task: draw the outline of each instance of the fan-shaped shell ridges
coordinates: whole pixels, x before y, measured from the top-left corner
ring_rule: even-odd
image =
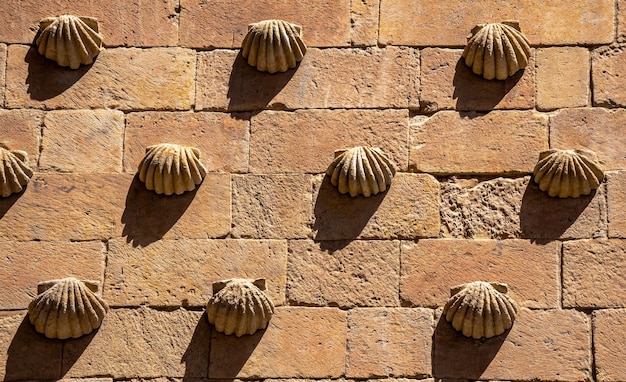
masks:
[[[482,338],[490,338],[501,334],[511,328],[517,312],[517,305],[507,294],[507,284],[480,282],[474,282],[452,287],[452,296],[446,304],[443,311],[446,319],[457,331],[462,331],[463,335],[477,339]]]
[[[66,278],[59,280],[54,280],[46,283],[54,283],[54,285],[37,296],[28,306],[30,324],[35,325],[35,330],[49,338],[65,339],[70,337],[75,338],[91,333],[95,329],[99,327],[108,310],[108,306],[100,297],[95,294],[82,282],[74,278]]]
[[[21,192],[30,180],[33,175],[33,171],[27,166],[27,152],[16,150],[9,150],[3,147],[0,147],[0,155],[2,159],[2,171],[0,172],[1,190],[1,197],[7,197],[14,193],[18,193]]]
[[[581,150],[560,150],[552,149],[540,153],[540,158],[533,171],[534,176],[534,180],[542,191],[548,192],[551,197],[557,196],[561,198],[573,197],[574,198],[584,195],[590,194],[592,190],[597,189],[604,178],[603,170],[592,158],[596,157],[594,153]]]
[[[367,147],[359,146],[354,148],[335,151],[335,159],[328,168],[326,172],[331,178],[331,184],[337,187],[340,193],[344,194],[349,192],[352,197],[360,195],[367,197],[377,194],[386,190],[391,183],[396,171],[394,163],[378,148]]]
[[[466,65],[470,67],[474,73],[480,75],[489,80],[493,79],[504,80],[527,66],[531,51],[528,40],[522,35],[520,31],[506,24],[493,23],[478,26],[473,30],[463,53]]]
[[[295,68],[298,62],[302,60],[307,50],[307,48],[302,38],[302,27],[282,20],[265,20],[248,26],[249,30],[242,43],[242,57],[247,60],[248,64],[255,67],[260,71],[266,71],[270,73],[284,72],[291,68]]]
[[[60,15],[62,16],[46,18],[40,21],[40,32],[36,42],[38,48],[38,52],[47,58],[55,61],[61,66],[77,69],[83,64],[87,65],[93,63],[95,57],[99,54],[102,49],[102,37],[98,32],[98,22],[96,18],[68,15]]]
[[[153,190],[158,194],[170,195],[175,194],[179,195],[187,191],[193,191],[203,180],[206,174],[206,169],[199,160],[200,156],[200,149],[174,144],[160,144],[147,147],[145,157],[138,166],[139,179],[144,182],[148,190]]]
[[[225,286],[220,290],[215,292],[207,304],[207,311],[208,321],[213,324],[218,332],[222,332],[227,335],[235,334],[238,338],[245,334],[254,334],[257,330],[266,328],[268,323],[274,312],[274,306],[272,302],[260,288],[249,280],[243,279],[233,279],[225,281]]]

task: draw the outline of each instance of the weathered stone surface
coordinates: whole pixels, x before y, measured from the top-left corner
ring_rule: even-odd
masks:
[[[43,108],[47,109],[90,108],[113,108],[121,110],[154,109],[190,109],[194,102],[196,56],[194,51],[180,48],[127,49],[123,48],[104,50],[93,65],[74,70],[64,68],[38,54],[35,48],[23,45],[10,45],[7,74],[6,105],[11,108]]]
[[[613,41],[615,12],[614,2],[610,0],[595,1],[585,0],[574,3],[566,0],[557,0],[549,2],[530,0],[494,4],[493,0],[482,0],[470,2],[449,2],[437,3],[437,12],[432,12],[433,2],[426,0],[393,0],[382,2],[380,12],[380,44],[431,46],[463,46],[466,42],[466,37],[475,25],[487,22],[499,22],[505,20],[519,20],[522,32],[533,45],[575,44],[605,44]],[[568,15],[563,18],[556,15]]]
[[[608,219],[608,236],[613,237],[626,238],[626,172],[608,173],[607,185]]]
[[[331,184],[328,176],[321,175],[316,177],[314,183],[314,218],[313,231],[315,240],[349,240],[357,238],[378,239],[412,239],[420,237],[438,237],[440,224],[439,205],[439,184],[435,178],[426,174],[397,173],[393,179],[390,187],[387,191],[368,198],[360,197],[351,198],[348,194],[343,195]]]
[[[124,158],[124,170],[128,172],[135,172],[139,163],[145,154],[147,146],[162,143],[175,143],[199,148],[201,152],[200,160],[204,164],[208,171],[247,172],[249,133],[249,122],[242,119],[242,115],[219,113],[152,112],[142,113],[132,113],[127,116],[127,124],[125,133]]]
[[[346,312],[333,308],[309,308],[285,307],[277,309],[266,330],[257,332],[253,335],[239,338],[212,331],[209,373],[210,378],[278,378],[336,378],[344,375],[346,348]]]
[[[598,381],[619,381],[626,380],[626,371],[623,366],[626,358],[626,316],[626,309],[618,309],[614,310],[596,310],[593,314],[594,356]]]
[[[596,239],[567,242],[563,244],[563,303],[564,307],[589,308],[626,307],[626,280],[623,276],[626,272],[626,241],[617,239]]]
[[[432,112],[442,109],[453,109],[467,111],[489,111],[495,109],[532,109],[535,104],[535,64],[534,55],[530,57],[527,68],[503,81],[495,80],[489,81],[473,73],[471,68],[467,67],[462,56],[463,50],[455,49],[426,48],[421,51],[421,97],[423,111]]]
[[[287,257],[287,247],[285,241],[267,240],[258,241],[250,240],[162,240],[143,248],[134,247],[121,239],[109,240],[109,249],[106,280],[103,296],[111,306],[133,306],[144,304],[155,306],[204,306],[212,294],[212,282],[232,278],[266,278],[268,295],[276,305],[283,304],[285,296]]]
[[[232,233],[233,237],[254,238],[305,238],[309,236],[311,231],[310,225],[312,201],[311,186],[311,175],[233,175]]]
[[[247,64],[238,51],[226,50],[217,50],[199,53],[198,66],[197,109],[216,109],[234,111],[260,110],[265,108],[278,109],[323,108],[404,108],[417,106],[419,102],[419,50],[412,48],[403,48],[391,47],[384,49],[373,47],[364,49],[309,49],[298,68],[284,73],[269,74],[261,72]]]
[[[2,67],[6,68],[7,50],[7,46],[4,44],[0,44],[0,65],[2,65]],[[0,83],[1,89],[5,89],[6,70],[2,71],[0,71]],[[0,105],[4,105],[5,95],[3,90],[1,93],[0,91]]]
[[[398,287],[400,264],[399,241],[351,241],[316,242],[305,240],[295,240],[289,242],[289,250],[287,280],[287,295],[290,305],[336,306],[350,308],[357,306],[399,306]]]
[[[626,42],[622,36],[615,44],[599,48],[592,51],[592,71],[593,95],[593,102],[595,106],[610,107],[622,107],[626,106],[626,92],[624,89],[626,82],[625,78],[626,74],[626,50],[624,44]]]
[[[560,248],[558,243],[537,244],[522,240],[497,241],[493,240],[465,240],[425,239],[415,243],[403,242],[402,247],[400,294],[404,305],[430,307],[443,306],[450,296],[450,287],[473,281],[501,282],[508,284],[510,296],[521,306],[532,308],[559,308],[559,278]]]
[[[44,123],[42,151],[39,163],[40,169],[46,171],[73,172],[121,172],[122,168],[121,162],[124,136],[124,115],[121,111],[105,110],[82,110],[78,111],[53,111],[46,114]]]
[[[380,0],[358,0],[350,2],[351,24],[351,42],[353,46],[376,46],[378,41],[378,26],[379,16]]]
[[[260,0],[253,2],[244,2],[234,7],[230,0],[217,0],[209,2],[200,2],[188,0],[181,0],[180,33],[180,44],[185,47],[204,48],[214,47],[227,48],[239,48],[247,32],[248,24],[268,19],[279,19],[303,26],[303,39],[308,46],[316,47],[347,46],[350,41],[350,0],[314,0],[310,1],[300,0],[288,2],[278,2],[271,0]]]
[[[626,121],[626,110],[609,110],[602,108],[595,108],[581,109],[562,109],[550,121],[550,148],[567,149],[585,149],[593,151],[597,154],[599,162],[605,171],[616,170],[626,170],[626,134],[622,131]]]
[[[39,156],[39,148],[41,137],[41,127],[43,123],[44,113],[40,111],[28,110],[0,110],[0,142],[6,145],[9,149],[25,151],[28,153],[28,163],[33,170],[36,169]]]
[[[417,308],[398,308],[394,309],[378,308],[369,308],[365,309],[354,309],[349,312],[348,319],[348,331],[346,369],[346,376],[350,378],[368,378],[384,376],[404,376],[427,375],[431,373],[431,353],[434,324],[432,310]]]
[[[486,114],[442,111],[426,119],[419,115],[411,120],[411,147],[409,167],[412,171],[445,174],[482,173],[486,174],[525,173],[532,172],[539,152],[548,149],[548,116],[530,111],[496,111]]]
[[[250,171],[259,173],[278,172],[297,172],[318,173],[325,172],[334,157],[334,150],[358,146],[380,147],[397,164],[400,170],[406,169],[408,154],[408,112],[404,110],[299,110],[294,112],[265,111],[252,118],[251,125],[250,154]],[[306,139],[302,139],[305,131]],[[278,146],[275,142],[282,142]]]
[[[537,50],[537,108],[541,110],[549,110],[568,107],[575,107],[588,106],[590,99],[590,54],[588,49],[579,47],[554,47]]]

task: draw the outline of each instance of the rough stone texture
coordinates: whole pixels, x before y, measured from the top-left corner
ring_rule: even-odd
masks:
[[[6,144],[9,149],[26,151],[28,154],[28,162],[31,168],[35,171],[39,158],[39,149],[41,137],[41,127],[43,123],[44,113],[40,111],[28,110],[0,110],[0,143]]]
[[[564,307],[589,308],[626,307],[626,280],[623,276],[626,272],[626,241],[617,239],[600,239],[596,240],[584,240],[563,243],[563,303]]]
[[[626,380],[626,371],[623,366],[624,359],[626,359],[626,338],[621,334],[626,332],[626,310],[621,309],[615,310],[598,310],[593,313],[593,326],[595,363],[598,381],[621,381]]]
[[[413,117],[410,128],[411,144],[409,167],[412,171],[445,174],[481,173],[486,174],[525,173],[532,172],[539,152],[548,149],[548,116],[530,111],[496,111],[486,114],[442,111],[425,120],[422,116]]]
[[[399,306],[398,291],[400,264],[399,241],[351,241],[316,242],[305,240],[294,240],[289,243],[289,249],[287,280],[287,295],[290,305],[337,306],[344,308],[359,306]]]
[[[40,169],[46,171],[73,172],[121,172],[122,168],[121,163],[124,135],[124,115],[121,111],[105,110],[82,110],[78,111],[55,111],[45,114],[42,149],[39,165]]]
[[[617,31],[618,39],[620,38],[618,37],[626,36],[626,0],[617,0],[618,15],[617,26]]]
[[[285,295],[287,256],[287,244],[283,241],[261,240],[163,240],[142,248],[134,247],[120,239],[109,240],[109,248],[105,287],[103,296],[113,306],[129,306],[147,304],[154,306],[204,306],[212,294],[212,282],[232,278],[266,278],[268,294],[276,306],[284,303]]]
[[[619,172],[607,174],[608,182],[607,180],[608,224],[608,236],[613,237],[626,238],[626,205],[624,204],[626,201],[626,172]]]
[[[376,46],[378,41],[378,26],[379,16],[380,0],[354,0],[350,2],[351,22],[351,41],[353,46]]]
[[[428,309],[401,308],[395,309],[374,308],[370,309],[354,309],[349,312],[346,369],[346,376],[350,378],[368,378],[386,376],[404,376],[427,375],[431,373],[431,358],[432,338],[434,326],[433,311]]]
[[[579,107],[588,105],[591,97],[590,82],[590,74],[591,64],[589,49],[577,47],[555,47],[537,50],[537,108],[541,110],[548,110],[569,107]]]
[[[532,308],[559,308],[559,279],[560,247],[559,243],[537,244],[522,240],[497,241],[493,240],[467,240],[425,239],[415,243],[403,242],[402,247],[400,294],[403,304],[410,306],[419,306],[430,307],[443,306],[450,296],[450,287],[473,281],[501,282],[508,284],[510,296],[521,306]]]
[[[351,197],[347,194],[343,195],[331,184],[328,176],[322,175],[316,177],[314,183],[314,215],[313,232],[315,240],[349,240],[357,238],[364,239],[411,239],[425,237],[438,237],[440,224],[439,205],[439,184],[435,178],[426,174],[397,173],[393,179],[390,188],[383,193],[368,197]]]
[[[242,2],[234,6],[231,0],[216,0],[208,2],[200,2],[193,0],[181,0],[180,33],[180,44],[185,47],[204,48],[216,47],[225,48],[239,48],[247,32],[247,26],[252,23],[268,19],[280,19],[303,26],[303,39],[308,46],[315,47],[348,46],[350,41],[350,0],[313,0],[309,1],[301,0],[286,2],[278,2],[271,0],[260,0],[253,2]]]
[[[0,68],[6,68],[7,50],[7,46],[4,44],[0,44]],[[0,89],[5,89],[6,70],[0,70]],[[4,106],[5,95],[3,90],[1,93],[0,91],[0,106]]]
[[[394,107],[403,108],[419,106],[419,53],[417,49],[391,47],[384,49],[373,47],[364,49],[309,49],[298,68],[284,73],[268,74],[250,66],[238,51],[226,50],[217,50],[200,53],[198,61],[197,109],[216,109],[233,111],[271,109],[326,108],[383,108]]]
[[[249,122],[242,119],[242,115],[235,114],[211,113],[153,112],[143,113],[132,113],[127,116],[124,147],[124,170],[128,172],[136,172],[138,165],[145,155],[147,146],[162,143],[175,143],[199,148],[201,152],[200,159],[208,171],[247,172],[249,133]]]
[[[498,22],[506,20],[518,20],[523,34],[535,45],[572,44],[604,44],[613,42],[614,34],[615,5],[613,0],[583,0],[575,3],[565,0],[558,0],[547,2],[536,0],[525,0],[513,2],[495,3],[491,0],[481,0],[469,2],[436,2],[436,12],[432,1],[424,0],[388,0],[381,3],[379,40],[382,44],[430,46],[463,46],[466,42],[466,37],[475,25],[487,22]]]
[[[127,49],[123,48],[104,50],[93,65],[74,70],[64,68],[38,54],[35,48],[22,45],[10,45],[7,74],[6,105],[10,108],[43,108],[47,109],[88,108],[114,108],[120,110],[153,109],[190,109],[194,102],[194,89],[196,56],[194,51],[180,48]]]
[[[595,49],[592,53],[592,72],[593,94],[593,102],[595,106],[610,107],[622,107],[626,106],[626,92],[624,88],[626,85],[626,49],[623,35],[615,44]]]
[[[521,309],[510,331],[502,335],[479,341],[465,337],[446,322],[444,317],[439,317],[434,336],[433,373],[434,378],[459,378],[473,380],[530,380],[573,381],[592,380],[590,319],[583,313],[571,310],[535,310]]]
[[[503,81],[495,80],[486,80],[472,72],[472,69],[465,64],[461,49],[426,48],[421,51],[421,100],[423,112],[432,112],[443,109],[453,109],[467,111],[472,110],[489,111],[495,109],[532,109],[535,104],[535,64],[534,55],[530,57],[528,67]]]
[[[550,121],[550,148],[565,149],[585,149],[593,151],[597,154],[599,162],[605,171],[614,170],[626,170],[626,135],[623,130],[626,120],[626,110],[609,110],[602,108],[581,109],[568,109],[560,110]]]
[[[226,336],[219,332],[212,331],[209,373],[210,378],[278,378],[336,378],[344,375],[346,350],[346,312],[333,308],[310,308],[286,307],[277,309],[266,330],[258,332],[251,336],[240,337]]]
[[[299,110],[294,112],[265,111],[252,118],[251,125],[250,152],[250,171],[259,173],[290,172],[324,173],[334,158],[334,150],[359,146],[379,147],[397,164],[400,170],[406,169],[408,154],[408,112],[404,110]]]

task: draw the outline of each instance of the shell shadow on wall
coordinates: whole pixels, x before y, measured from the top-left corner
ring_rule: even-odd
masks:
[[[540,153],[539,160],[535,167],[533,172],[534,180],[542,191],[548,192],[549,196],[563,198],[571,197],[575,198],[581,195],[588,195],[593,190],[599,187],[604,178],[604,174],[602,170],[595,160],[595,155],[593,152],[584,150],[562,150],[552,149]]]
[[[443,311],[445,318],[456,330],[461,331],[464,336],[476,338],[490,338],[501,334],[511,328],[517,312],[517,305],[507,294],[507,285],[500,283],[491,283],[476,281],[451,288],[451,297],[446,304]]]
[[[18,193],[21,192],[30,180],[33,175],[33,171],[28,167],[27,163],[28,161],[26,152],[17,150],[8,150],[5,146],[0,144],[0,154],[2,158],[2,172],[0,173],[1,189],[1,197],[7,197],[14,193]]]
[[[463,53],[466,65],[470,67],[475,74],[481,75],[488,80],[496,79],[504,80],[527,66],[531,51],[528,40],[521,34],[518,23],[507,22],[503,23],[482,24],[475,27],[468,38],[468,42]]]
[[[394,163],[378,148],[359,146],[352,148],[339,150],[335,151],[335,159],[328,168],[326,172],[331,178],[331,184],[337,187],[340,193],[344,194],[349,192],[352,197],[360,195],[367,197],[377,194],[386,190],[391,183],[396,171]]]
[[[146,147],[146,154],[140,163],[138,169],[139,177],[140,181],[144,182],[148,190],[152,190],[159,194],[171,195],[174,194],[180,195],[186,191],[193,191],[203,180],[206,174],[206,169],[200,161],[200,152],[198,148],[184,146],[176,144],[158,144]]]
[[[230,279],[213,283],[213,295],[208,301],[206,310],[209,322],[214,325],[216,330],[227,335],[235,334],[238,338],[245,334],[254,334],[257,330],[266,328],[274,312],[274,306],[272,302],[265,294],[265,280]]]
[[[58,280],[52,280],[38,284],[38,294],[28,307],[30,323],[35,326],[35,330],[49,338],[65,339],[70,337],[75,338],[91,333],[95,329],[99,327],[108,310],[108,305],[98,296],[93,292],[98,289],[95,283],[83,282],[71,277]]]
[[[97,32],[99,31],[97,18],[68,15],[62,15],[57,17],[52,17],[46,18],[40,21],[40,32],[36,42],[38,48],[38,52],[47,58],[55,61],[61,66],[77,69],[83,64],[87,65],[93,63],[95,57],[99,54],[102,49],[102,36]]]
[[[247,60],[248,64],[255,67],[260,71],[266,71],[270,73],[284,72],[291,68],[295,68],[298,62],[302,60],[307,50],[307,48],[302,38],[302,27],[282,20],[266,20],[248,25],[248,32],[242,43],[242,57]]]

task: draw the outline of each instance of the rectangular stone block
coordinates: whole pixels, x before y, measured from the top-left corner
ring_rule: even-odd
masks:
[[[591,97],[590,80],[591,63],[589,50],[581,47],[554,47],[537,50],[537,109],[542,110],[549,110],[570,107],[580,107],[588,105]]]
[[[277,308],[266,330],[257,332],[253,335],[240,337],[228,336],[212,331],[209,374],[210,379],[253,378],[336,378],[342,376],[345,370],[346,344],[346,312],[333,308],[309,308],[286,307]]]
[[[378,42],[378,30],[379,18],[380,0],[359,0],[355,1],[351,1],[351,22],[352,26],[351,31],[351,38],[352,46],[376,46]]]
[[[509,287],[509,295],[521,306],[532,308],[558,308],[560,304],[559,292],[560,288],[559,280],[560,252],[559,242],[540,244],[522,240],[468,240],[427,239],[416,242],[402,242],[400,293],[403,305],[427,307],[442,307],[450,296],[450,288],[457,285],[475,281],[500,282],[507,283]]]
[[[591,57],[593,92],[593,105],[596,106],[612,108],[626,106],[626,92],[624,88],[626,81],[624,78],[626,75],[626,66],[624,63],[626,59],[626,54],[619,43],[613,45],[601,47],[592,51]],[[625,12],[620,8],[621,13]]]
[[[626,380],[626,371],[624,368],[624,359],[626,359],[626,309],[617,309],[615,310],[597,310],[593,312],[594,356],[598,381],[619,381]]]
[[[69,70],[62,67],[38,54],[35,48],[23,45],[10,45],[7,72],[6,106],[10,108],[43,108],[48,109],[111,108],[121,110],[162,109],[167,110],[189,110],[194,103],[196,54],[193,50],[177,48],[129,49],[121,48],[104,50],[92,66],[84,66],[76,70]]]
[[[200,53],[198,63],[197,109],[241,111],[272,109],[329,108],[400,108],[415,107],[419,105],[419,53],[418,49],[390,47],[383,49],[373,47],[364,49],[310,49],[297,69],[270,75],[249,65],[237,50],[217,50]]]
[[[287,280],[287,294],[290,305],[323,306],[338,306],[342,308],[377,306],[399,306],[398,289],[400,266],[399,241],[342,241],[316,242],[305,240],[295,240],[289,242],[289,250]]]
[[[7,50],[7,46],[4,44],[0,44],[0,65],[5,68],[6,68]],[[5,83],[6,75],[6,70],[2,71],[0,71],[0,85],[2,89],[5,89],[5,87],[6,81]],[[0,105],[4,105],[5,98],[5,94],[4,90],[0,93]]]
[[[624,204],[626,200],[626,172],[608,173],[607,180],[607,184],[608,222],[608,233],[610,237],[626,238],[626,205]]]
[[[41,133],[44,117],[44,113],[40,111],[30,110],[6,110],[2,109],[0,112],[0,135],[4,144],[11,150],[15,150],[26,151],[28,155],[28,164],[34,170],[36,169],[40,153],[39,149],[42,133]]]

